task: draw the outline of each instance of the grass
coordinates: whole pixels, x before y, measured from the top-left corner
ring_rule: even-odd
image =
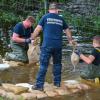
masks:
[[[4,100],[3,97],[0,97],[0,100]]]

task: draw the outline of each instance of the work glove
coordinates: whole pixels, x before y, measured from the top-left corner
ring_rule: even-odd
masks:
[[[26,44],[31,43],[31,38],[27,38],[26,40],[25,38],[25,43],[28,43]]]
[[[76,49],[74,52],[75,52],[79,57],[82,53],[80,49]]]

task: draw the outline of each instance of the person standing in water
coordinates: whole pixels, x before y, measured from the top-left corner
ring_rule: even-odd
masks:
[[[68,27],[68,26],[65,21],[62,17],[58,15],[58,5],[55,3],[51,3],[49,6],[49,13],[48,13],[41,18],[38,25],[37,26],[34,31],[32,37],[34,39],[38,36],[41,31],[43,31],[43,41],[41,46],[40,63],[40,67],[39,71],[37,75],[36,81],[36,85],[35,83],[32,88],[36,90],[43,90],[44,86],[45,77],[47,70],[49,62],[49,61],[52,55],[53,61],[53,70],[54,82],[54,86],[60,87],[61,85],[61,74],[62,66],[61,62],[62,56],[62,34],[64,29],[65,33],[67,36],[69,43],[73,44],[73,40],[72,37],[71,32]]]

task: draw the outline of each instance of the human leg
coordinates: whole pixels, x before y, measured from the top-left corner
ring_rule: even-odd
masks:
[[[6,53],[5,58],[7,60],[20,61],[24,62],[28,62],[28,58],[27,53],[28,49],[28,45],[26,46],[21,45],[17,43],[11,42],[12,52],[8,53]]]
[[[40,59],[40,67],[39,71],[37,75],[35,87],[32,88],[34,89],[38,89],[38,90],[42,89],[44,84],[45,78],[45,77],[47,70],[49,62],[49,60],[51,56],[51,49],[49,48],[43,48],[42,46],[41,50]]]
[[[54,63],[53,69],[54,83],[55,86],[60,87],[61,80],[61,76],[62,64],[61,65],[62,53],[61,48],[56,48],[58,49],[55,49],[52,55],[53,55],[53,65]]]

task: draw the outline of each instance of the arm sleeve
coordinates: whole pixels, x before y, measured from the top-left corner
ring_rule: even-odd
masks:
[[[33,33],[34,28],[32,26],[31,29],[31,33]]]
[[[40,20],[38,24],[39,25],[43,27],[44,25],[45,20],[44,22],[45,17],[43,16]]]
[[[21,29],[22,29],[20,25],[18,24],[16,25],[15,26],[13,30],[13,32],[19,35],[21,34]]]
[[[96,57],[96,53],[97,54],[95,49],[93,49],[91,53],[92,56]]]

